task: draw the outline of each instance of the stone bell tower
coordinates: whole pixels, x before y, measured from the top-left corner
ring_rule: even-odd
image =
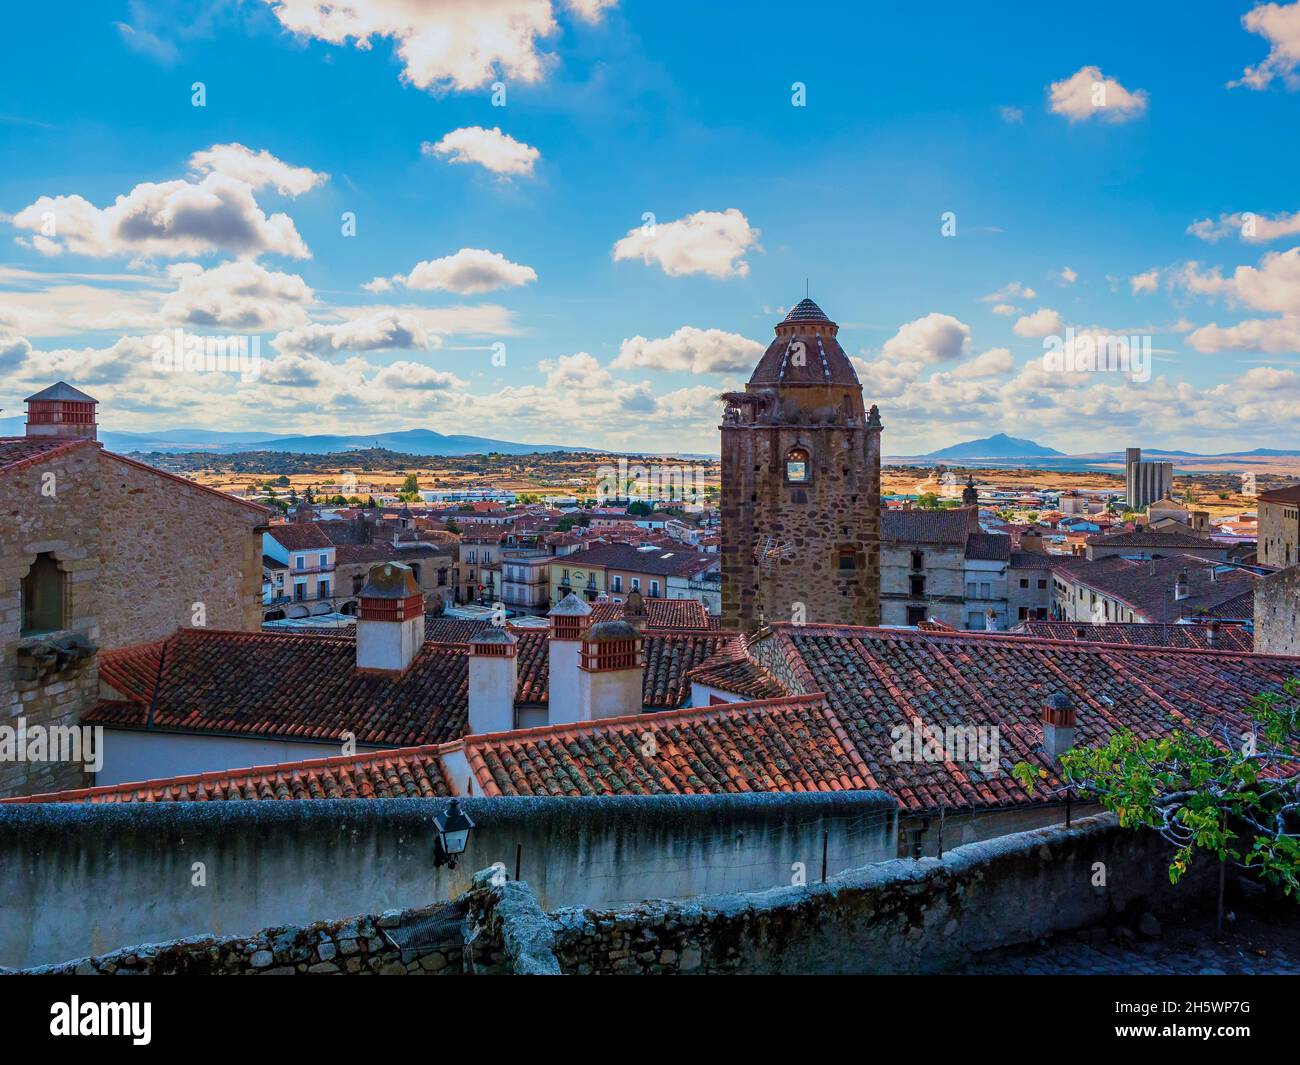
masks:
[[[776,334],[743,391],[721,396],[726,405],[722,427],[722,624],[748,633],[771,621],[873,625],[880,624],[880,420],[877,408],[864,409],[862,389],[852,365],[836,338],[838,328],[811,299],[803,299],[776,327]]]

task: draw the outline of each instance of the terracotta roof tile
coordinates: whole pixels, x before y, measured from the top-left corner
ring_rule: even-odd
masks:
[[[101,653],[101,679],[127,698],[103,701],[82,716],[83,723],[124,727],[277,736],[317,740],[341,740],[344,732],[354,733],[357,743],[398,746],[437,742],[460,736],[467,719],[467,648],[426,643],[402,678],[356,671],[355,639],[318,635],[250,633],[184,629],[158,644]]]
[[[1026,621],[1016,627],[1015,633],[1058,640],[1070,640],[1102,643],[1185,648],[1211,649],[1206,626],[1196,624],[1120,623],[1097,625],[1081,622],[1043,621]],[[1253,635],[1243,626],[1223,625],[1218,629],[1214,645],[1215,649],[1248,652],[1253,650]]]
[[[238,800],[276,800],[443,797],[451,794],[439,758],[440,746],[432,745],[215,772],[0,800],[13,803],[72,802],[107,804],[154,802],[207,802]]]
[[[1206,735],[1223,723],[1236,735],[1246,726],[1245,706],[1259,692],[1279,690],[1286,679],[1300,674],[1300,658],[1224,652],[1067,642],[1012,635],[928,632],[779,623],[750,649],[760,662],[770,655],[795,666],[795,675],[805,690],[821,690],[875,779],[908,809],[926,809],[1013,805],[1030,801],[1008,771],[1020,759],[1036,764],[1048,772],[1049,788],[1059,784],[1054,767],[1041,750],[1041,711],[1048,694],[1067,693],[1077,709],[1079,744],[1099,743],[1121,726],[1143,737],[1161,736],[1177,725]],[[915,717],[928,727],[998,726],[1000,770],[986,775],[973,763],[897,761],[891,756],[895,729],[909,730]]]
[[[644,598],[644,622],[647,629],[705,629],[709,627],[708,616],[702,603],[692,599]],[[592,603],[592,624],[604,621],[623,619],[625,604],[613,602]]]
[[[463,742],[466,757],[481,787],[490,795],[571,796],[614,794],[684,794],[780,791],[834,791],[875,787],[873,780],[820,694],[811,696],[619,718],[578,725],[554,726],[469,738]]]

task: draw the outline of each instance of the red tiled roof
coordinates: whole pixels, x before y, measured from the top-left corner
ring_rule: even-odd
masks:
[[[183,629],[159,643],[100,654],[100,678],[127,698],[103,701],[82,716],[82,723],[123,727],[278,736],[307,740],[341,740],[344,732],[352,732],[359,744],[399,746],[437,742],[460,736],[467,721],[467,648],[427,642],[400,679],[355,670],[355,639],[316,635],[252,633]]]
[[[424,751],[462,751],[485,793],[527,795],[637,794],[878,788],[893,794],[906,811],[1022,805],[1032,800],[1009,775],[1009,766],[1024,759],[1047,774],[1034,801],[1049,801],[1060,782],[1041,748],[1041,706],[1051,694],[1066,693],[1078,712],[1078,743],[1095,745],[1121,727],[1147,739],[1180,727],[1206,736],[1223,726],[1234,736],[1248,726],[1243,710],[1255,695],[1276,689],[1300,671],[1300,657],[1074,642],[1013,635],[777,624],[752,646],[756,659],[778,661],[791,682],[810,694],[478,736]],[[335,768],[310,769],[307,763],[204,776],[204,788],[229,799],[235,786],[267,797],[346,789],[341,776],[356,780],[354,762],[374,755],[321,761]],[[999,767],[987,775],[975,761],[926,761],[894,757],[895,742],[916,720],[928,728],[992,726],[998,730]],[[133,801],[197,796],[196,778],[116,788]],[[139,648],[128,670],[121,656],[108,655],[113,681],[157,668],[158,654]],[[407,766],[414,751],[381,752],[397,767]],[[254,779],[216,786],[207,776]]]
[[[566,556],[572,565],[587,568],[602,567],[619,571],[672,576],[688,575],[718,563],[718,555],[698,552],[673,543],[652,550],[643,550],[628,544],[600,544]]]
[[[1096,534],[1088,538],[1086,542],[1089,546],[1104,547],[1160,547],[1169,549],[1182,548],[1212,548],[1220,546],[1209,539],[1186,533],[1135,530],[1116,533]]]
[[[81,438],[73,439],[45,436],[0,437],[0,473],[12,472],[23,466],[53,457],[55,453],[72,450],[81,446],[95,446],[93,441]]]
[[[1139,623],[1116,623],[1097,625],[1084,622],[1044,621],[1025,621],[1017,626],[1013,633],[1052,639],[1131,645],[1210,649],[1206,626],[1193,624]],[[1224,625],[1218,628],[1214,649],[1247,652],[1253,651],[1253,635],[1242,626]]]
[[[965,557],[972,560],[981,560],[1009,562],[1011,557],[1011,539],[1009,535],[977,532],[969,535],[966,542]]]
[[[334,549],[334,542],[314,522],[278,524],[269,526],[266,532],[282,546],[288,550],[293,551]]]
[[[252,800],[350,799],[443,797],[451,794],[439,757],[440,745],[425,746],[206,773],[6,799],[9,803],[86,802],[94,804]]]
[[[1128,560],[1116,555],[1094,560],[1071,558],[1055,571],[1064,578],[1123,602],[1148,622],[1172,622],[1201,613],[1215,614],[1221,605],[1252,592],[1255,576],[1251,571],[1237,568],[1223,569],[1224,564],[1194,556],[1178,554],[1151,561]],[[1174,584],[1177,577],[1185,569],[1188,577],[1188,596],[1181,600],[1174,600]]]
[[[468,738],[464,742],[465,757],[487,795],[575,796],[611,794],[686,794],[779,791],[835,791],[876,787],[874,781],[820,694],[797,698],[681,710],[572,725],[558,725]]]
[[[398,678],[355,670],[356,634],[248,633],[203,629],[182,629],[161,642],[101,653],[100,676],[122,698],[104,700],[82,716],[83,723],[118,727],[287,737],[305,740],[341,740],[346,731],[354,734],[359,744],[399,746],[442,742],[462,735],[468,720],[468,646],[427,640],[404,675]],[[645,634],[643,705],[674,709],[690,699],[689,672],[741,637],[735,634],[701,630],[661,630]],[[544,630],[517,630],[518,704],[539,705],[548,702],[549,666],[548,633]]]
[[[665,631],[647,631],[644,635],[644,651],[645,667],[643,689],[643,702],[645,706],[669,708],[681,706],[690,696],[690,672],[721,652],[744,647],[742,636],[720,632],[694,630],[681,632]]]
[[[671,628],[676,629],[708,628],[708,618],[703,604],[696,600],[681,599],[644,598],[645,627],[649,629]],[[600,622],[624,619],[625,604],[613,602],[593,603],[589,620],[593,625]]]
[[[690,681],[754,699],[768,699],[786,695],[785,689],[775,677],[748,656],[745,643],[742,639],[729,642],[719,653],[689,673],[688,677]]]
[[[1047,789],[1060,785],[1054,767],[1041,750],[1041,714],[1044,701],[1052,693],[1067,693],[1077,710],[1077,742],[1086,746],[1102,742],[1116,729],[1127,728],[1142,738],[1160,736],[1178,726],[1205,735],[1224,723],[1235,736],[1249,725],[1244,709],[1257,693],[1279,690],[1286,679],[1300,675],[1300,658],[1249,654],[1056,641],[1010,635],[951,633],[776,623],[769,636],[754,643],[751,651],[760,662],[771,656],[792,666],[799,685],[806,691],[821,691],[876,781],[907,810],[1024,804],[1029,799],[1008,771],[1019,760],[1036,764],[1048,773]],[[909,730],[915,717],[929,728],[998,726],[1001,770],[987,776],[974,763],[896,761],[891,755],[896,729]]]
[[[936,543],[965,544],[967,537],[978,530],[974,525],[975,507],[939,509],[887,510],[881,514],[881,541],[901,543]]]
[[[1300,483],[1259,493],[1256,498],[1257,502],[1292,504],[1300,502]]]

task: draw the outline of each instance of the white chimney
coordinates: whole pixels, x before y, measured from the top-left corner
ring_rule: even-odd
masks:
[[[470,640],[468,691],[468,710],[470,733],[477,735],[493,732],[509,731],[515,728],[514,704],[518,682],[517,639],[503,627],[491,625]]]
[[[1076,714],[1069,696],[1062,692],[1055,692],[1045,700],[1042,714],[1043,748],[1047,756],[1054,762],[1059,761],[1061,755],[1074,745],[1076,721]]]
[[[360,595],[360,607],[356,629],[356,664],[359,671],[402,675],[423,646],[425,632],[423,595],[409,567],[396,561],[373,565]]]
[[[592,608],[571,592],[549,611],[550,627],[548,643],[548,724],[572,723],[580,720],[579,661]]]
[[[625,621],[611,621],[593,625],[582,647],[579,663],[579,720],[588,720],[626,716],[640,713],[643,708],[643,679],[644,669],[641,654],[642,642],[636,629]]]
[[[1189,597],[1189,581],[1188,572],[1185,568],[1176,576],[1174,586],[1174,597],[1175,601],[1182,601]]]
[[[997,617],[995,612],[992,608],[988,608],[985,614],[985,623],[986,631],[992,632],[997,630]]]

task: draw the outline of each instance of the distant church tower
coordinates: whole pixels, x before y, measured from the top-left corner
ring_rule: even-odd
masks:
[[[800,621],[873,626],[880,623],[880,417],[875,405],[865,411],[861,386],[850,361],[836,338],[838,328],[811,299],[803,299],[776,327],[776,334],[743,391],[721,396],[727,405],[722,426],[722,624],[749,633],[767,621]]]
[[[962,492],[962,500],[963,506],[978,506],[978,490],[975,484],[972,473],[968,475],[968,480]]]

